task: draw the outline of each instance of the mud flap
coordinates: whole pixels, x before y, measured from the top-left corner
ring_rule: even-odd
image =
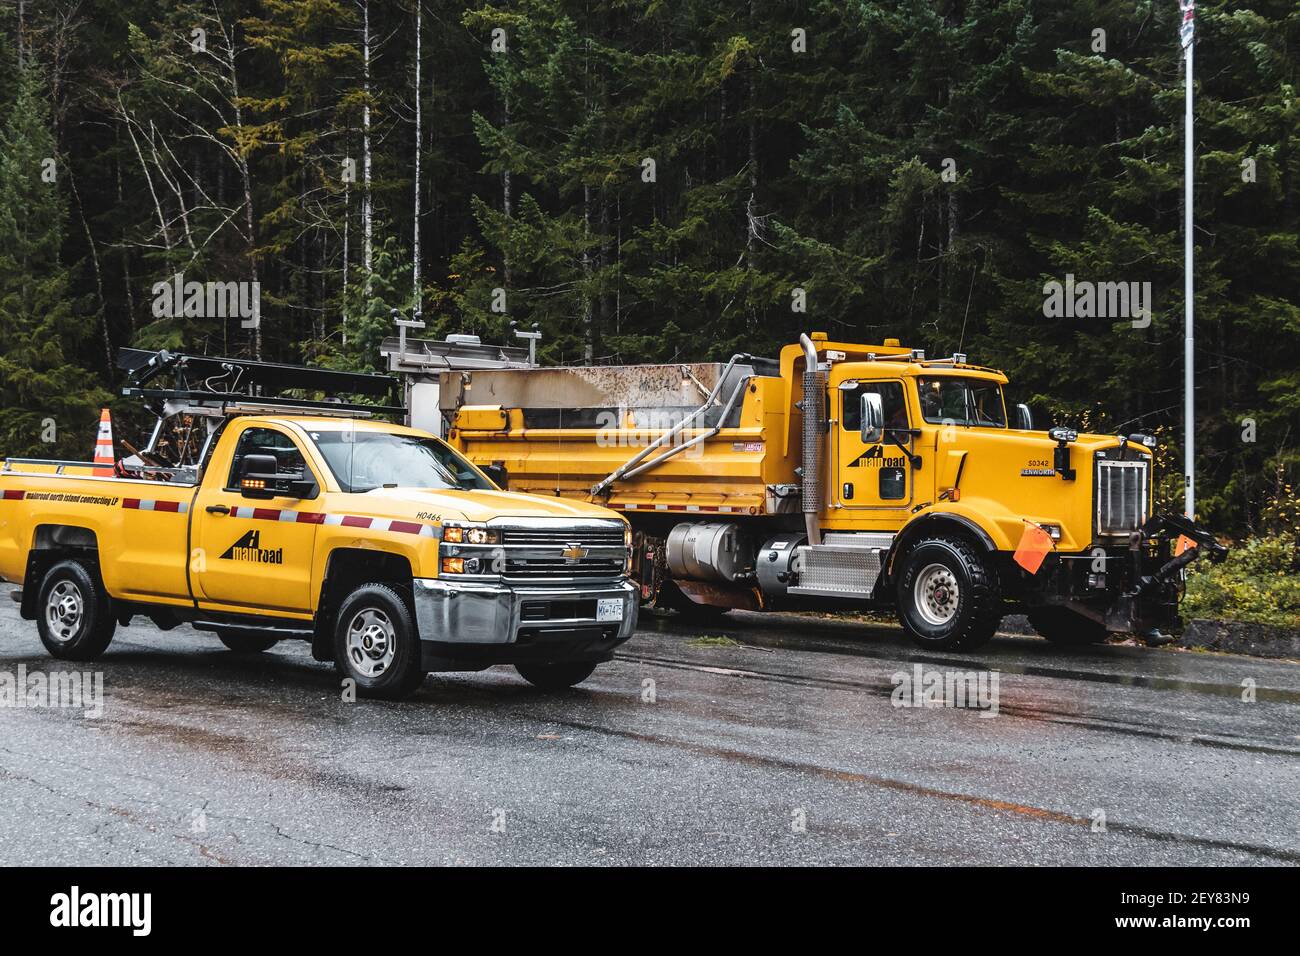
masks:
[[[723,608],[755,611],[762,610],[763,606],[755,588],[736,585],[729,586],[689,580],[674,579],[671,583],[676,586],[685,598],[696,604]]]

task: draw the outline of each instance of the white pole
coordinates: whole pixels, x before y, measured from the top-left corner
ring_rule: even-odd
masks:
[[[1194,252],[1193,229],[1194,142],[1193,135],[1193,72],[1194,42],[1190,34],[1185,37],[1185,197],[1184,249],[1185,263],[1184,297],[1185,307],[1185,390],[1184,411],[1185,433],[1185,514],[1190,520],[1195,518],[1194,443],[1194,301],[1193,262]],[[1191,11],[1194,4],[1190,3],[1184,8],[1185,14]]]

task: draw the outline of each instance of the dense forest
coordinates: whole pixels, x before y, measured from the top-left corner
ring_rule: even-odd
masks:
[[[770,354],[805,329],[853,341],[894,336],[937,355],[960,351],[1012,375],[1012,396],[1055,420],[1097,430],[1159,430],[1166,501],[1179,502],[1183,340],[1182,63],[1177,0],[675,0],[526,0],[496,4],[439,0],[1,0],[0,52],[0,454],[88,455],[99,405],[113,400],[115,352],[124,347],[162,347],[345,367],[373,367],[393,309],[420,309],[434,336],[462,330],[505,342],[510,319],[541,325],[544,361],[616,363]],[[1300,435],[1300,8],[1293,0],[1209,0],[1197,6],[1196,194],[1198,477],[1202,519],[1234,536],[1294,523]],[[1151,283],[1150,321],[1045,315],[1045,283],[1076,281]],[[259,324],[159,310],[155,286],[179,274],[187,281],[260,282]]]

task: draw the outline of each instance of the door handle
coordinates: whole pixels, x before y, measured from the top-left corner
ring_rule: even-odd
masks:
[[[206,512],[212,514],[229,514],[230,510],[229,507],[223,504],[216,504],[205,507]]]

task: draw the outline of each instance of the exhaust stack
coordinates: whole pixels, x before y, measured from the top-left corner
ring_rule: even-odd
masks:
[[[816,347],[806,333],[801,333],[799,340],[805,354],[805,368],[803,376],[801,499],[809,545],[821,544],[821,536],[817,516],[821,509],[822,490],[821,469],[825,428],[824,400],[826,374],[818,370]]]

